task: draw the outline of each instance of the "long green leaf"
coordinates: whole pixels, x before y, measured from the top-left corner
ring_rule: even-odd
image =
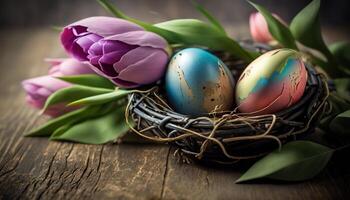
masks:
[[[346,100],[350,103],[350,78],[338,78],[340,79],[335,79],[333,80],[336,87],[336,90],[337,94]]]
[[[84,74],[82,75],[69,76],[57,77],[57,78],[70,83],[75,84],[92,87],[97,87],[102,88],[113,89],[116,87],[112,82],[105,78],[101,76],[93,74]]]
[[[285,47],[297,50],[298,49],[292,34],[288,27],[287,27],[271,14],[267,9],[260,5],[250,2],[249,3],[257,9],[264,17],[268,25],[268,27],[269,31],[274,38],[275,39],[282,45]]]
[[[108,93],[98,95],[85,98],[77,100],[78,101],[71,102],[71,103],[67,105],[70,106],[85,105],[83,106],[90,105],[103,104],[112,101],[116,101],[127,96],[129,94],[135,91],[133,90],[126,90],[117,88],[115,91]]]
[[[303,44],[310,47],[317,49],[323,49],[325,46],[321,33],[321,29],[319,19],[319,15],[320,1],[318,0],[313,0],[312,2],[303,9],[295,16],[290,25],[290,29],[294,37]]]
[[[313,177],[319,173],[326,165],[330,159],[332,155],[334,150],[319,144],[308,141],[294,141],[290,142],[283,146],[281,150],[276,150],[255,163],[254,165],[237,180],[236,183],[239,183],[265,177],[267,178],[280,180],[291,181],[299,181],[309,179]]]
[[[332,109],[330,114],[325,116],[326,117],[322,118],[318,126],[320,128],[324,130],[331,135],[333,135],[334,131],[330,128],[330,124],[335,117],[339,114],[345,111],[350,109],[350,102],[345,99],[342,95],[337,92],[332,92],[329,96],[327,100],[329,103]]]
[[[330,125],[330,129],[335,133],[338,135],[343,136],[349,137],[350,135],[350,131],[349,127],[350,121],[350,110],[348,110],[338,115],[331,121]]]
[[[110,89],[109,89],[93,87],[90,87],[78,85],[73,85],[73,86],[61,89],[50,95],[46,102],[44,107],[43,110],[44,111],[50,106],[59,103],[67,103],[72,102],[86,97],[107,93],[114,91]]]
[[[342,42],[337,42],[330,45],[329,48],[329,49],[335,58],[338,62],[340,66],[339,65],[340,70],[341,70],[348,75],[350,75],[350,43],[345,41],[340,41]]]
[[[192,3],[201,14],[206,17],[211,24],[224,34],[226,35],[226,32],[224,28],[218,20],[212,15],[201,5],[195,1],[193,0]]]
[[[324,69],[332,76],[336,77],[340,76],[339,72],[337,68],[337,64],[336,61],[324,42],[321,32],[321,28],[320,23],[319,16],[320,0],[314,0],[309,4],[296,15],[292,21],[290,25],[290,29],[295,39],[296,39],[301,43],[307,46],[317,50],[324,54],[328,61],[328,66]]]
[[[153,32],[160,35],[166,39],[170,44],[179,43],[181,42],[181,38],[178,37],[178,35],[169,31],[164,30],[153,25],[149,23],[144,22],[130,17],[125,14],[119,9],[114,5],[113,5],[107,0],[97,0],[104,8],[116,17],[119,18],[127,20],[137,24],[141,26],[147,30],[151,32]]]
[[[52,119],[45,124],[41,126],[38,128],[32,130],[25,136],[49,136],[57,129],[62,126],[70,123],[74,123],[83,119],[97,112],[99,108],[97,107],[86,107],[79,109],[60,116]]]
[[[350,42],[344,41],[339,41],[341,42],[337,42],[330,45],[329,48],[332,54],[343,64],[349,67],[350,67]]]
[[[80,123],[74,125],[67,129],[63,128],[63,131],[58,131],[49,138],[55,140],[63,140],[91,144],[103,144],[109,142],[114,141],[120,137],[121,137],[129,130],[129,126],[126,124],[124,114],[125,110],[125,106],[121,106],[116,108],[111,112],[107,114],[97,118],[89,119]]]
[[[119,18],[125,19],[129,21],[133,22],[143,27],[148,31],[153,32],[161,36],[167,40],[171,44],[181,44],[186,46],[191,46],[195,45],[208,47],[215,50],[220,50],[227,51],[250,63],[255,57],[248,52],[244,49],[236,42],[217,29],[199,20],[191,19],[176,20],[172,20],[157,24],[153,25],[130,17],[126,15],[122,12],[115,6],[111,4],[106,0],[97,0],[100,4],[114,15]]]
[[[175,20],[171,20],[153,25],[160,28],[171,32],[177,34],[180,39],[181,43],[188,45],[196,45],[208,47],[214,50],[222,50],[227,51],[234,55],[238,56],[243,59],[247,61],[251,61],[255,58],[245,50],[236,42],[215,28],[199,20],[195,19],[179,19]]]

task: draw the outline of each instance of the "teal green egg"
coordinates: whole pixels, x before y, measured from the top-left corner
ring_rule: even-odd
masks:
[[[187,48],[176,53],[171,59],[168,66],[165,78],[165,88],[168,101],[173,109],[178,112],[187,115],[196,116],[215,111],[226,111],[232,109],[234,98],[234,80],[230,71],[224,63],[216,56],[202,49],[196,48]]]

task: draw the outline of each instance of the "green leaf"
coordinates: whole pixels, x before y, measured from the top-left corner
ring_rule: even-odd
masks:
[[[133,90],[127,90],[116,88],[116,90],[112,92],[94,96],[89,97],[77,100],[78,101],[71,102],[68,106],[87,105],[91,105],[102,104],[113,101],[116,101],[124,97],[133,92],[135,91]]]
[[[114,141],[125,134],[129,130],[129,126],[125,123],[125,106],[120,106],[107,114],[97,118],[89,119],[80,123],[74,125],[67,129],[63,127],[63,131],[58,131],[49,138],[55,140],[61,140],[77,142],[81,143],[94,144],[103,144],[109,142]]]
[[[144,22],[130,17],[126,15],[119,9],[114,5],[113,5],[107,0],[97,0],[106,10],[112,13],[115,17],[119,18],[124,19],[137,24],[141,26],[147,30],[151,32],[153,32],[162,36],[163,37],[171,44],[177,43],[181,41],[181,38],[178,37],[178,35],[169,31],[164,30],[153,25],[149,23]]]
[[[346,136],[349,137],[350,131],[349,127],[350,121],[350,110],[348,110],[338,115],[331,121],[330,125],[330,129],[335,133],[338,135],[342,136]]]
[[[40,127],[30,131],[26,136],[50,136],[54,131],[60,127],[69,123],[73,123],[81,120],[96,113],[99,109],[98,107],[86,107],[73,111],[52,119],[45,124]]]
[[[335,117],[339,114],[345,111],[350,109],[350,102],[346,101],[346,99],[341,96],[338,92],[331,92],[327,100],[329,103],[331,107],[331,113],[327,115],[324,116],[321,120],[318,126],[322,129],[326,131],[328,133],[332,133],[331,135],[334,133],[332,129],[330,129],[330,124]]]
[[[265,177],[272,179],[288,181],[299,181],[309,179],[313,177],[319,173],[326,165],[330,159],[334,151],[328,147],[309,141],[294,141],[288,143],[284,145],[280,151],[276,150],[266,156],[257,162],[235,182],[239,183]]]
[[[111,4],[106,0],[97,0],[101,5],[117,17],[133,22],[141,26],[148,31],[153,32],[161,36],[167,40],[171,44],[180,44],[190,46],[204,46],[210,48],[214,50],[220,50],[227,51],[236,56],[250,63],[255,57],[248,52],[244,49],[236,42],[227,36],[219,30],[199,20],[194,19],[190,19],[172,20],[157,24],[153,25],[130,17],[126,15],[117,8]]]
[[[336,91],[341,97],[345,99],[349,102],[350,102],[350,78],[338,78],[340,79],[335,79],[333,80],[336,87]]]
[[[290,25],[290,29],[295,39],[306,46],[310,47],[319,51],[325,55],[328,61],[328,65],[325,69],[331,76],[336,77],[341,75],[337,68],[336,61],[326,45],[324,41],[321,33],[321,29],[319,17],[320,0],[314,0],[309,4],[296,15],[292,21]]]
[[[206,17],[211,24],[224,34],[226,35],[226,32],[224,28],[216,18],[212,15],[201,5],[195,1],[192,1],[192,5],[193,3],[194,5],[199,12],[201,12],[202,15]]]
[[[207,24],[202,21],[195,19],[177,19],[155,24],[154,26],[171,32],[176,34],[181,39],[177,42],[190,46],[193,45],[204,46],[209,48],[213,50],[220,50],[227,51],[247,61],[251,61],[255,58],[244,49],[236,42],[227,36],[217,29]]]
[[[95,87],[90,87],[78,85],[73,85],[73,86],[61,89],[51,94],[45,103],[43,110],[44,111],[50,106],[59,103],[67,103],[81,99],[86,97],[107,93],[114,91],[110,89],[99,88]]]
[[[271,14],[267,9],[260,5],[250,2],[249,3],[257,9],[264,17],[268,25],[269,31],[274,38],[275,39],[282,45],[287,48],[295,49],[296,50],[298,49],[292,34],[288,27],[287,27]]]
[[[101,88],[114,89],[116,86],[111,82],[107,79],[101,76],[93,74],[84,74],[82,75],[69,76],[57,77],[57,78],[70,83],[75,84],[92,87],[97,87]]]
[[[341,67],[339,68],[348,75],[350,75],[350,43],[345,41],[341,41],[343,42],[336,42],[329,46],[329,49],[334,56],[337,60]]]
[[[325,47],[325,44],[322,37],[321,33],[321,29],[319,19],[319,15],[320,1],[318,0],[313,0],[312,2],[303,9],[295,16],[290,25],[290,29],[294,37],[303,44],[310,47],[321,50]]]

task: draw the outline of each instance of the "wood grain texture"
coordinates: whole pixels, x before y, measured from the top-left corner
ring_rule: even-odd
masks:
[[[0,65],[0,84],[1,88],[0,117],[0,199],[350,199],[350,165],[340,160],[333,160],[329,167],[316,178],[310,181],[295,183],[283,183],[266,181],[249,184],[235,184],[234,182],[240,175],[241,171],[237,169],[228,169],[207,167],[196,164],[189,165],[179,163],[173,155],[174,150],[164,145],[129,144],[87,145],[64,142],[55,142],[49,141],[45,138],[28,138],[21,136],[28,130],[45,122],[46,118],[38,116],[36,111],[25,105],[23,92],[20,85],[21,80],[34,76],[43,75],[47,72],[47,66],[42,60],[46,57],[62,57],[64,54],[58,42],[57,32],[39,29],[32,30],[4,30],[0,32],[0,43],[6,51],[2,51]]]

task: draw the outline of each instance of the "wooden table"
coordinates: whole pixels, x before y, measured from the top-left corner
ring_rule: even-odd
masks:
[[[1,56],[0,65],[0,85],[1,89],[0,114],[0,199],[309,199],[350,199],[350,165],[338,159],[333,159],[330,165],[317,177],[309,181],[294,183],[283,183],[268,181],[261,181],[248,184],[234,184],[235,180],[240,176],[241,171],[233,169],[210,168],[195,164],[189,165],[178,163],[176,157],[172,156],[175,150],[165,145],[127,144],[88,145],[65,142],[57,142],[49,141],[45,138],[29,138],[21,136],[26,132],[44,122],[47,118],[38,116],[37,112],[24,104],[24,93],[20,85],[20,81],[26,78],[46,74],[48,66],[42,61],[46,56],[59,57],[64,55],[57,38],[57,32],[49,30],[38,29],[20,30],[6,30],[0,31]]]

